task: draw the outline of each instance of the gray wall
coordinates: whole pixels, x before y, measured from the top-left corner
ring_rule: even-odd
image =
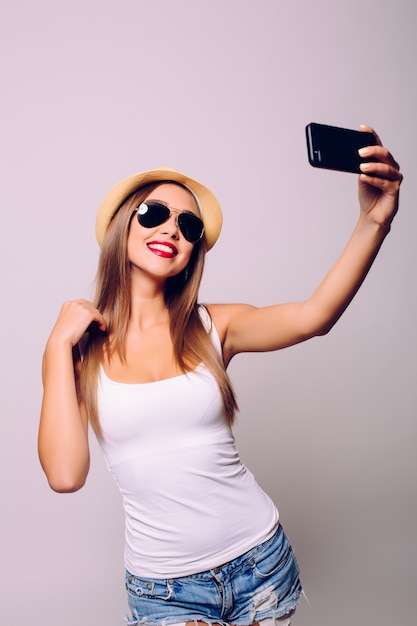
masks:
[[[118,494],[92,439],[93,466],[86,488],[74,495],[58,495],[49,490],[37,460],[36,441],[41,392],[40,364],[44,345],[63,300],[91,296],[98,254],[94,233],[95,210],[108,188],[121,178],[142,169],[168,164],[201,179],[216,192],[224,208],[225,227],[217,246],[208,254],[203,301],[245,301],[260,305],[307,297],[342,249],[357,218],[356,176],[313,170],[307,162],[303,127],[312,120],[356,128],[361,122],[373,125],[399,160],[405,175],[399,216],[363,288],[336,328],[327,336],[279,353],[241,356],[229,368],[240,398],[241,413],[236,433],[243,458],[279,506],[283,523],[296,549],[309,602],[302,602],[295,624],[304,626],[415,624],[417,520],[416,501],[416,185],[414,147],[416,139],[416,3],[412,0],[281,1],[277,0],[74,0],[70,2],[16,0],[1,3],[2,129],[0,146],[2,162],[0,251],[2,276],[1,467],[2,482],[0,622],[9,625],[56,626],[119,625],[126,610],[122,563],[123,523]]]

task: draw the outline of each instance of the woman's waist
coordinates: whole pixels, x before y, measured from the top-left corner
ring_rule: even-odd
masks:
[[[278,524],[278,511],[265,493],[262,498],[256,497],[254,502],[250,501],[215,503],[206,498],[200,498],[201,507],[185,508],[182,515],[161,514],[154,518],[149,516],[137,519],[127,507],[126,511],[126,535],[125,558],[127,569],[134,573],[158,578],[183,576],[218,566],[235,558],[269,537]]]

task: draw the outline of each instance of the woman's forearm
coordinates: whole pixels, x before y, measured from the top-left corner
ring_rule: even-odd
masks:
[[[369,270],[385,238],[391,227],[373,222],[361,216],[355,229],[346,247],[336,262],[311,296],[305,303],[306,313],[312,324],[312,334],[323,334],[329,331],[340,317],[359,289]]]

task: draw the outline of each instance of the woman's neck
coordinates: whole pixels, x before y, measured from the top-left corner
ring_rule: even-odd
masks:
[[[136,280],[132,281],[131,292],[130,315],[129,326],[139,328],[145,329],[158,324],[169,322],[169,314],[165,299],[165,292],[163,284],[155,281],[146,280],[144,276],[141,280]]]

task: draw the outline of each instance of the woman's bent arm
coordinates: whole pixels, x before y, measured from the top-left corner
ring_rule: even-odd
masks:
[[[44,393],[42,405],[38,444],[40,461],[48,479],[51,488],[59,492],[70,492],[78,490],[84,485],[89,469],[89,461],[88,434],[86,419],[82,417],[77,398],[73,358],[71,345],[63,345],[51,339],[46,346],[43,363],[43,371]]]
[[[43,377],[44,389],[38,443],[39,457],[51,488],[59,492],[70,492],[78,490],[84,485],[89,469],[88,425],[86,416],[78,402],[75,377],[77,360],[74,364],[73,354],[74,348],[91,322],[96,321],[104,331],[105,323],[100,314],[91,303],[81,300],[65,303],[46,346],[43,363]]]

